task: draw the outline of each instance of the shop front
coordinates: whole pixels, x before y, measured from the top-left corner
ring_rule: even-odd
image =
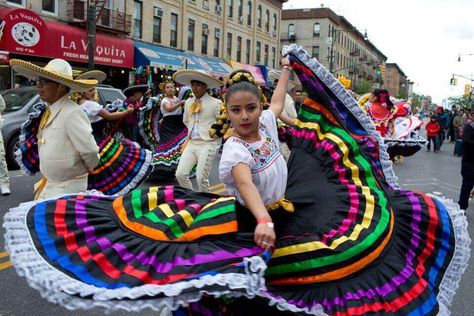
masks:
[[[224,80],[226,75],[232,72],[232,68],[222,60],[208,57],[167,47],[155,45],[139,41],[135,41],[135,69],[136,73],[135,80],[136,83],[147,83],[154,86],[155,90],[159,83],[167,79],[171,79],[174,72],[181,69],[187,69],[202,70],[219,79]]]
[[[53,21],[44,20],[33,11],[25,9],[0,9],[0,16],[1,20],[0,27],[0,78],[0,89],[33,84],[22,77],[15,75],[9,66],[8,61],[14,58],[24,59],[43,67],[51,58],[61,58],[69,61],[76,75],[88,69],[88,39],[86,30],[84,29]],[[95,69],[104,71],[107,75],[107,79],[104,83],[121,89],[128,86],[130,70],[133,66],[133,40],[102,33],[96,33],[95,40],[95,50],[94,59]]]

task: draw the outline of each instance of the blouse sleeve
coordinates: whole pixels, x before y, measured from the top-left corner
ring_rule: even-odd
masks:
[[[261,116],[260,121],[269,132],[273,139],[278,141],[278,133],[277,128],[275,115],[273,111],[269,110],[264,110]]]
[[[224,146],[221,157],[219,165],[219,176],[221,181],[228,184],[234,182],[232,172],[233,167],[240,163],[246,164],[251,168],[253,160],[251,155],[248,149],[243,145],[238,142],[239,141],[232,137],[227,140]]]
[[[85,111],[88,117],[93,117],[98,115],[98,113],[104,108],[99,103],[92,101],[87,101],[82,104],[82,107],[84,111]]]

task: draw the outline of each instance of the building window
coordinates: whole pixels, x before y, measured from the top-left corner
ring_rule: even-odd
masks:
[[[267,46],[266,44],[264,47],[264,65],[267,66],[268,66],[269,49],[269,48],[268,44]]]
[[[214,33],[215,34],[214,39],[214,55],[215,57],[219,57],[219,53],[220,39],[220,29],[215,28]]]
[[[249,64],[250,64],[251,45],[251,40],[249,39],[247,39],[246,44],[246,63]]]
[[[275,12],[273,15],[273,31],[275,34],[276,36],[277,24],[277,15]]]
[[[171,13],[171,18],[170,37],[170,46],[175,47],[177,47],[177,43],[178,25],[178,15],[174,13]]]
[[[195,29],[195,21],[191,19],[189,19],[188,28],[188,50],[193,51],[194,51],[194,47]]]
[[[202,40],[201,49],[201,53],[207,55],[208,47],[208,39],[209,29],[207,24],[203,24],[202,27]]]
[[[142,2],[138,1],[134,1],[133,21],[133,37],[137,38],[141,38],[142,36]]]
[[[320,33],[321,27],[319,23],[315,23],[313,27],[313,37],[320,37]]]
[[[269,10],[266,10],[266,16],[265,14],[266,19],[265,30],[267,32],[269,32],[270,17],[270,13]]]
[[[225,59],[231,59],[232,57],[232,35],[233,34],[229,33],[227,35],[227,58]]]
[[[252,2],[250,1],[248,1],[248,8],[247,21],[247,25],[250,26],[251,26],[252,18]]]
[[[237,39],[237,61],[240,62],[241,62],[241,57],[242,41],[242,37],[238,36]]]
[[[262,6],[260,5],[258,6],[257,19],[257,24],[258,28],[261,28],[262,26]]]
[[[261,44],[262,43],[258,42],[256,44],[256,63],[260,63],[261,48]]]
[[[228,8],[228,17],[231,18],[233,17],[233,0],[227,0]]]
[[[25,0],[8,0],[6,1],[10,4],[16,4],[21,6],[25,6]]]
[[[289,24],[288,27],[288,33],[289,37],[295,36],[295,25],[293,24]]]
[[[242,19],[243,19],[243,0],[239,0],[238,8],[238,12],[239,20]]]
[[[272,47],[272,68],[275,68],[276,66],[276,48],[274,47]]]
[[[312,46],[312,57],[315,58],[319,60],[319,46]]]
[[[209,1],[207,0],[203,0],[203,8],[205,9],[209,9]]]
[[[56,14],[57,14],[57,6],[58,8],[57,0],[42,0],[42,11],[45,12]]]
[[[153,42],[160,43],[161,43],[161,23],[162,21],[160,17],[154,16],[153,21]]]

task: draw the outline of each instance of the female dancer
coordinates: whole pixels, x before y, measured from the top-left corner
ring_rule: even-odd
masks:
[[[280,191],[278,178],[266,185],[270,189],[259,191],[265,170],[253,168],[266,165],[270,169],[282,159],[272,151],[274,111],[258,114],[261,96],[246,88],[229,94],[227,108],[236,110],[233,122],[240,124],[235,144],[241,145],[235,165],[228,168],[235,187],[236,197],[198,193],[172,186],[153,187],[146,190],[136,190],[124,197],[103,197],[91,194],[69,196],[58,199],[23,204],[7,213],[5,220],[7,250],[18,272],[26,276],[31,286],[41,290],[45,298],[73,309],[101,306],[110,309],[138,310],[149,307],[160,310],[165,306],[173,310],[183,305],[193,306],[205,294],[215,297],[257,296],[282,310],[318,315],[431,315],[446,313],[468,261],[470,252],[466,218],[454,203],[412,191],[400,190],[379,135],[360,108],[341,85],[319,63],[300,48],[293,46],[284,50],[290,54],[290,66],[283,72],[295,71],[309,96],[300,110],[292,134],[292,152],[289,160],[285,196],[294,204],[294,211],[281,194],[266,191]],[[256,139],[256,128],[268,143],[256,148],[250,147]],[[278,199],[280,207],[274,210],[266,204]],[[228,80],[229,88],[245,79]],[[234,171],[237,167],[245,174],[240,177]],[[274,161],[265,161],[265,151]],[[241,200],[248,208],[244,208],[236,199]]]
[[[164,95],[160,105],[162,116],[158,130],[159,132],[159,141],[153,151],[153,162],[156,171],[161,174],[165,173],[174,175],[187,137],[187,129],[183,122],[183,107],[185,100],[180,100],[175,95],[175,86],[173,81],[166,81],[159,86]]]
[[[379,131],[382,137],[386,134],[388,127],[388,123],[393,115],[392,108],[393,110],[393,104],[391,100],[390,101],[390,96],[387,90],[375,89],[369,97],[369,101],[371,104],[368,110],[369,114],[374,122],[377,131]]]

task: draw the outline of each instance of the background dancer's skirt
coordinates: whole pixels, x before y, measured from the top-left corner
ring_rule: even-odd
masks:
[[[188,135],[188,131],[183,122],[183,115],[170,115],[164,117],[159,127],[160,139],[153,152],[153,164],[156,172],[162,174],[171,174],[173,175],[177,168],[178,163],[185,146]]]
[[[72,196],[22,205],[9,211],[5,218],[6,245],[17,271],[50,300],[72,309],[100,306],[110,309],[138,310],[148,307],[159,309],[165,306],[173,309],[199,299],[203,293],[215,296],[257,296],[281,310],[319,315],[427,315],[446,314],[470,255],[466,218],[458,206],[451,202],[415,192],[393,189],[397,184],[382,140],[367,117],[342,86],[320,65],[302,50],[294,46],[290,48],[292,66],[309,95],[299,112],[296,126],[291,130],[292,142],[286,197],[294,203],[295,211],[291,213],[279,209],[271,212],[277,235],[276,246],[271,256],[255,245],[252,236],[255,220],[249,211],[236,205],[234,198],[197,193],[172,187],[152,188],[146,191],[137,190],[124,197]]]

